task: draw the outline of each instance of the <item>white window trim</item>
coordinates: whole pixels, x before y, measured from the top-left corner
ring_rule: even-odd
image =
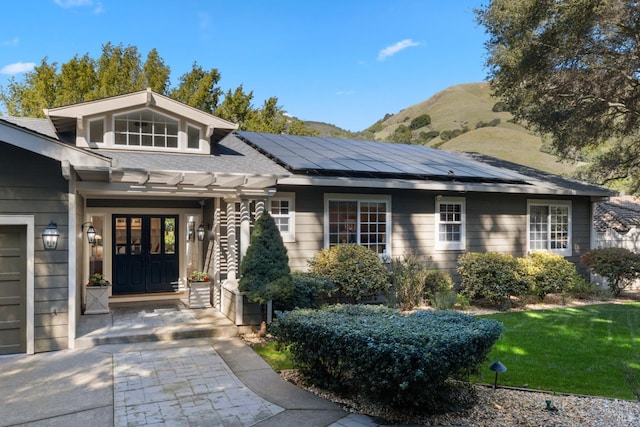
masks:
[[[360,202],[367,202],[378,203],[382,202],[386,203],[386,233],[385,238],[386,248],[384,254],[381,254],[381,257],[390,258],[392,255],[391,233],[392,219],[391,195],[355,194],[329,193],[324,193],[324,248],[330,248],[329,237],[329,201],[354,201],[358,202],[358,221],[357,228],[359,231],[360,225],[359,212],[360,210]]]
[[[437,196],[435,206],[435,228],[434,232],[435,238],[435,249],[445,251],[454,251],[452,250],[462,251],[466,250],[466,199],[463,197],[449,197]],[[460,231],[461,237],[459,242],[445,241],[440,241],[439,225],[440,227],[440,204],[457,204],[461,205],[461,229]]]
[[[105,115],[100,117],[94,117],[87,120],[87,126],[86,141],[89,146],[98,146],[98,145],[102,146],[106,145],[106,140],[107,128],[106,130],[107,125]],[[92,123],[101,121],[103,130],[102,135],[102,141],[91,141],[91,131]]]
[[[527,252],[531,252],[535,251],[531,249],[530,232],[530,208],[533,206],[544,206],[549,207],[556,206],[568,208],[568,243],[566,249],[552,249],[548,248],[544,249],[534,249],[537,251],[545,251],[554,253],[566,257],[572,256],[573,237],[572,236],[572,205],[571,201],[563,200],[543,200],[531,199],[527,201],[527,209],[526,213],[527,223],[526,229],[527,243]],[[549,226],[547,232],[551,234],[551,229]],[[548,217],[547,219],[547,225],[550,225]],[[551,241],[548,234],[548,238],[547,242]]]
[[[110,146],[111,149],[140,151],[161,152],[186,152],[185,148],[187,145],[187,134],[181,119],[165,112],[156,110],[152,108],[137,108],[139,109],[126,110],[113,113],[111,117],[111,124],[112,140]],[[157,147],[153,145],[149,146],[135,145],[124,145],[116,144],[116,119],[124,115],[134,114],[142,111],[148,111],[168,118],[177,121],[177,147]],[[190,152],[196,152],[197,150],[191,149]]]
[[[282,232],[281,230],[281,235],[284,242],[290,243],[295,242],[295,193],[291,192],[278,192],[271,198],[267,199],[267,209],[272,216],[273,217],[280,217],[280,218],[288,216],[289,220],[289,232]],[[280,215],[274,216],[271,211],[271,200],[281,200],[288,201],[289,205],[289,215]]]
[[[203,144],[202,132],[202,128],[199,126],[194,125],[190,124],[186,124],[185,137],[186,138],[185,143],[185,147],[186,151],[194,152],[198,152],[201,151]],[[191,129],[195,129],[198,133],[198,147],[196,148],[189,147],[189,130]]]

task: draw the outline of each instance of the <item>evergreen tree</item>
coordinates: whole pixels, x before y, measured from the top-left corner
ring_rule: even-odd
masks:
[[[247,292],[249,301],[261,304],[262,320],[261,333],[266,332],[266,320],[267,316],[266,305],[271,299],[285,298],[293,292],[293,282],[289,265],[287,251],[275,222],[267,211],[255,223],[250,244],[240,266],[240,272],[239,291]]]

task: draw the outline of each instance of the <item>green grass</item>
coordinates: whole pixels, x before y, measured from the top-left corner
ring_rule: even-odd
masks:
[[[472,379],[479,382],[493,383],[495,374],[487,368],[489,363],[498,359],[507,367],[507,372],[499,375],[497,384],[502,385],[559,392],[629,399],[635,398],[624,374],[623,363],[628,364],[638,378],[640,378],[640,303],[634,302],[625,304],[607,304],[539,311],[500,313],[480,317],[492,318],[504,324],[503,336],[494,346],[489,356],[489,362],[482,369],[480,375]]]
[[[257,345],[253,347],[254,351],[258,354],[276,371],[293,369],[290,352],[286,349],[278,347],[278,343],[275,341],[271,341],[264,344]]]

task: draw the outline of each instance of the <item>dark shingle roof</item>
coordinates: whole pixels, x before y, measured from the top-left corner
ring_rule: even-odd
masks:
[[[289,172],[241,141],[231,133],[216,146],[213,155],[170,153],[120,150],[96,149],[94,151],[104,156],[116,160],[115,167],[119,169],[131,169],[155,171],[177,171],[260,174],[287,176]]]
[[[36,132],[57,139],[57,135],[54,128],[49,121],[50,120],[39,118],[15,117],[11,116],[2,116],[1,119],[19,126]]]
[[[594,212],[594,226],[597,231],[603,232],[608,229],[612,229],[620,233],[625,234],[633,228],[640,226],[640,199],[634,196],[620,196],[611,198],[609,201],[596,204]]]

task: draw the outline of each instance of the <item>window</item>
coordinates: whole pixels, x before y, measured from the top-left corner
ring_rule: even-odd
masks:
[[[436,249],[443,250],[464,250],[466,246],[465,229],[465,202],[464,198],[450,198],[438,196],[436,200]]]
[[[363,196],[328,195],[326,199],[325,246],[330,247],[340,244],[359,244],[369,248],[378,254],[390,254],[389,238],[390,234],[390,198],[385,196],[379,199],[370,199]]]
[[[188,126],[187,129],[187,135],[188,139],[187,144],[187,148],[192,149],[199,149],[200,147],[200,130],[197,128],[192,126]]]
[[[123,146],[136,147],[178,148],[178,121],[149,110],[143,110],[115,116],[114,121],[115,144]]]
[[[282,193],[278,193],[281,194],[269,200],[269,211],[285,242],[294,242],[295,240],[294,200],[293,193],[289,196],[282,196]]]
[[[104,118],[94,119],[89,121],[89,132],[88,143],[100,143],[104,142]]]
[[[528,206],[528,247],[530,251],[539,250],[545,250],[554,252],[564,256],[571,256],[571,207],[570,202],[544,201],[529,201]]]

